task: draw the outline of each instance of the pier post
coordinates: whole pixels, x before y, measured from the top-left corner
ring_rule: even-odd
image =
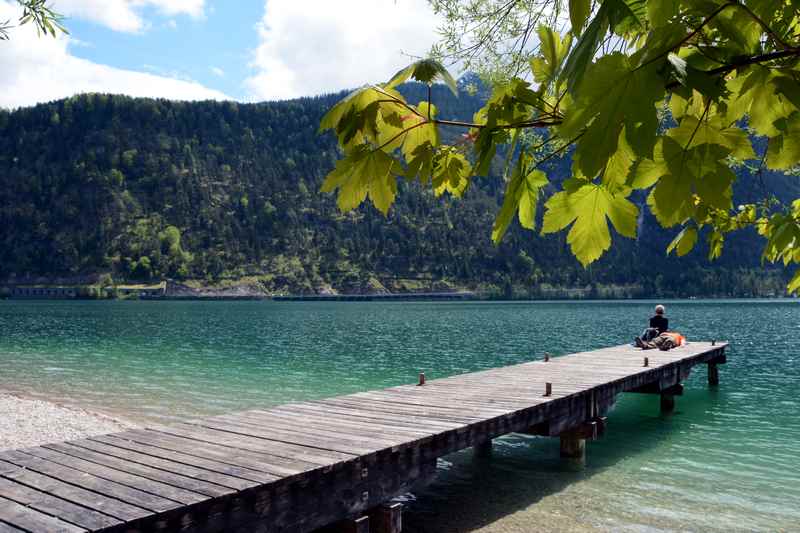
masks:
[[[486,458],[491,456],[493,447],[492,443],[492,439],[487,438],[479,441],[473,446],[474,450],[474,456],[481,458]]]
[[[578,461],[582,463],[585,462],[586,456],[586,439],[580,437],[574,433],[571,432],[565,433],[560,436],[560,456],[563,458]]]
[[[726,354],[722,352],[707,362],[708,370],[708,380],[709,386],[719,386],[719,372],[718,365],[727,363],[727,359]]]
[[[675,399],[674,395],[665,393],[661,393],[660,398],[660,408],[662,414],[668,414],[673,412],[675,407]]]
[[[392,503],[378,506],[371,514],[371,533],[401,533],[402,529],[402,513],[403,503]]]
[[[708,362],[708,382],[709,386],[719,386],[719,371],[717,363],[713,362]]]
[[[370,533],[370,520],[368,516],[362,516],[355,519],[346,519],[339,530],[343,533]]]

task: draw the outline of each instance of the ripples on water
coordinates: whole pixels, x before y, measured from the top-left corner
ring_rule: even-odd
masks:
[[[432,378],[529,360],[545,352],[566,353],[626,342],[639,332],[653,305],[649,302],[534,303],[290,303],[244,302],[30,302],[0,301],[0,388],[76,403],[143,422],[157,422],[346,393],[412,382],[422,369]],[[538,531],[800,531],[800,368],[796,339],[800,333],[800,305],[793,301],[667,302],[671,324],[692,339],[729,339],[733,344],[718,390],[707,389],[703,367],[692,375],[672,417],[659,417],[657,397],[623,396],[611,414],[606,438],[589,445],[589,465],[577,471],[558,460],[557,439],[508,437],[497,442],[491,461],[476,460],[468,450],[442,460],[437,482],[410,497],[405,530],[421,532],[473,531],[519,532]]]

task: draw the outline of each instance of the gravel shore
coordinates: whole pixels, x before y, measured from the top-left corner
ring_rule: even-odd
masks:
[[[118,420],[96,413],[89,412],[78,408],[68,407],[41,400],[22,398],[15,395],[0,393],[0,450],[28,447],[54,442],[76,439],[99,434],[121,431],[133,427],[133,424]]]

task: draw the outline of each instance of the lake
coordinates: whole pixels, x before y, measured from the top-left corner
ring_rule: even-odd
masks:
[[[655,302],[164,302],[0,301],[0,389],[82,406],[142,423],[172,421],[184,416],[206,415],[416,382],[420,370],[430,379],[541,358],[544,352],[561,354],[628,342],[642,330]],[[708,389],[704,367],[696,368],[672,416],[660,417],[658,397],[623,394],[609,416],[607,436],[588,445],[586,468],[576,469],[558,459],[558,440],[517,436],[498,440],[491,460],[478,460],[468,450],[441,460],[439,476],[432,485],[407,497],[404,532],[470,531],[503,532],[552,531],[800,531],[800,300],[664,301],[672,327],[691,339],[731,341],[719,389]]]

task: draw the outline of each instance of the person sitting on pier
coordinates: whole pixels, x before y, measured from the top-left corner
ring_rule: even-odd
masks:
[[[655,306],[655,315],[649,319],[649,327],[645,329],[641,335],[635,339],[634,345],[639,346],[641,342],[648,342],[659,336],[659,335],[668,331],[668,319],[664,316],[665,310],[663,305],[660,304]]]
[[[665,311],[665,307],[661,304],[655,305],[655,315],[651,317],[649,323],[650,329],[656,329],[659,335],[669,330],[669,323],[668,318],[664,315]]]
[[[665,307],[660,304],[655,306],[655,315],[650,318],[649,327],[644,331],[640,337],[636,337],[634,345],[643,349],[653,349],[657,348],[665,351],[682,345],[686,343],[685,337],[679,333],[669,331],[669,323],[668,319],[665,315]]]

